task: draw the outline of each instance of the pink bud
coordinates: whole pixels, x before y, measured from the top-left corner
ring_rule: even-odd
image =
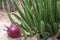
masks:
[[[20,29],[18,26],[14,25],[10,25],[10,27],[8,27],[7,32],[10,37],[15,38],[16,38],[21,36]]]

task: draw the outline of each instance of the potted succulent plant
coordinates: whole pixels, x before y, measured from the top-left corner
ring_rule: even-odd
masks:
[[[21,7],[20,9],[16,2],[16,0],[14,0],[14,4],[16,8],[19,13],[20,16],[16,15],[18,14],[13,14],[21,23],[20,25],[17,21],[16,23],[14,19],[13,21],[13,17],[10,17],[12,16],[8,13],[9,18],[12,24],[14,24],[20,27],[21,31],[22,32],[24,37],[28,36],[28,34],[26,34],[26,32],[29,33],[30,36],[33,36],[35,34],[36,35],[38,40],[47,40],[52,37],[53,40],[54,40],[55,35],[58,34],[59,30],[60,14],[60,8],[59,10],[60,5],[60,1],[58,0],[22,0],[21,4],[23,9],[23,10],[22,12]]]

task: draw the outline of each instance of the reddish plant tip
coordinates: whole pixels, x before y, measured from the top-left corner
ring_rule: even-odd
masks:
[[[9,36],[13,38],[16,38],[21,36],[20,29],[18,26],[14,25],[10,25],[10,28],[9,26],[7,30],[8,36]]]

